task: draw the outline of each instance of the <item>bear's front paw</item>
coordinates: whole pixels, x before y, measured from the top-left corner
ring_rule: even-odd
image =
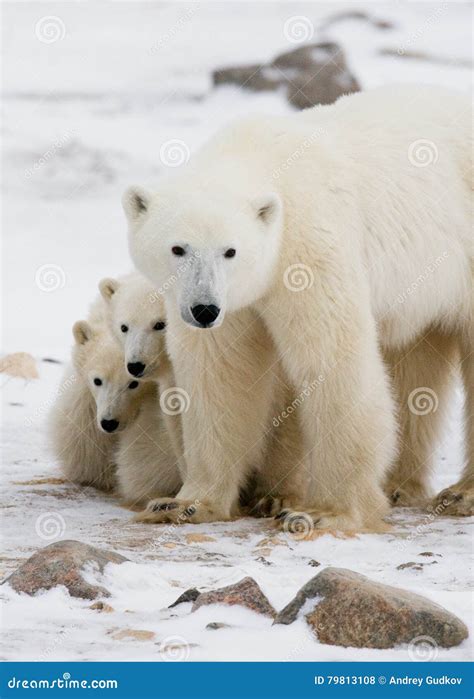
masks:
[[[429,507],[430,511],[437,515],[461,517],[474,515],[474,485],[464,484],[461,482],[442,491],[433,499]]]
[[[145,510],[139,513],[134,517],[134,521],[138,522],[155,523],[170,523],[174,524],[201,523],[216,521],[226,519],[216,510],[209,505],[197,500],[181,500],[170,498],[159,498],[149,502]]]
[[[298,540],[311,539],[314,532],[321,532],[325,530],[330,533],[334,533],[339,531],[346,532],[353,532],[359,528],[357,523],[354,518],[349,515],[338,515],[317,510],[307,509],[296,510],[286,508],[277,514],[275,519],[281,529],[286,532],[292,535],[293,538]]]
[[[254,517],[261,518],[274,517],[284,509],[291,509],[291,504],[289,499],[281,497],[268,495],[261,498],[250,510],[250,515]]]

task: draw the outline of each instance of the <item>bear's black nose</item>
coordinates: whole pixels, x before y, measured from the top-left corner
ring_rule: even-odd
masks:
[[[119,425],[119,421],[112,419],[113,420],[102,419],[100,425],[101,423],[101,426],[105,431],[110,433],[115,431]]]
[[[136,377],[141,377],[145,369],[146,365],[140,362],[135,362],[133,363],[128,363],[127,365],[127,369],[130,374]]]
[[[195,320],[203,327],[208,327],[213,324],[219,315],[221,309],[215,305],[205,305],[199,304],[191,307],[191,312]]]

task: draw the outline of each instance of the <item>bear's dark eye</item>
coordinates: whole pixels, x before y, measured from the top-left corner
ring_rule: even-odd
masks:
[[[162,321],[158,321],[153,327],[153,329],[159,331],[163,330],[166,326],[166,323]]]
[[[183,256],[185,255],[185,251],[183,247],[179,246],[173,246],[171,250],[172,250],[172,253],[176,256]]]
[[[126,333],[128,330],[129,329],[127,325],[123,324],[121,326],[121,331],[124,333]]]
[[[230,248],[224,253],[224,257],[229,258],[231,258],[235,256],[236,255],[236,251],[234,248]]]
[[[93,381],[96,386],[100,386],[102,385],[102,381],[101,379],[96,377]]]
[[[131,381],[128,386],[129,389],[134,389],[138,387],[139,386],[139,382],[134,380],[135,381]]]

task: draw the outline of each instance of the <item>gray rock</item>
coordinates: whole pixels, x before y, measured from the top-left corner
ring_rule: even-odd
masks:
[[[419,595],[398,588],[377,583],[364,576],[349,570],[328,567],[314,577],[302,587],[295,597],[276,617],[275,623],[289,624],[302,614],[321,643],[347,647],[388,648],[405,643],[409,643],[421,636],[429,637],[437,646],[448,647],[459,645],[468,635],[468,630],[461,620],[440,606]]]
[[[202,606],[213,604],[236,605],[240,605],[266,616],[274,617],[277,613],[254,579],[250,577],[246,577],[237,583],[212,591],[201,593],[194,603],[192,610],[193,612]]]
[[[212,72],[213,84],[217,86],[224,84],[230,84],[235,85],[256,91],[269,91],[277,89],[282,83],[283,79],[281,75],[273,75],[269,73],[264,65],[254,64],[254,65],[230,67],[216,70]]]
[[[276,90],[281,87],[286,89],[288,101],[297,108],[303,109],[319,104],[330,104],[342,95],[360,90],[359,84],[348,68],[344,52],[338,44],[331,42],[323,42],[303,46],[278,55],[271,63],[229,67],[213,71],[213,85],[231,84],[257,91]]]
[[[85,565],[89,563],[95,564],[101,573],[107,563],[113,563],[120,564],[128,560],[122,555],[106,550],[102,550],[78,541],[70,540],[65,540],[54,543],[39,550],[35,553],[1,584],[8,583],[15,591],[33,595],[41,590],[47,590],[59,585],[63,585],[68,589],[70,596],[93,600],[100,596],[107,597],[111,595],[105,588],[87,583],[82,576],[82,571]]]
[[[184,592],[171,604],[170,604],[168,608],[172,608],[182,603],[189,602],[193,602],[199,597],[200,593],[197,588],[190,588]]]

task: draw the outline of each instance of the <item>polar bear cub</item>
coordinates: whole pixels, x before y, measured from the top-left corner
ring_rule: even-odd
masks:
[[[131,379],[124,368],[122,351],[103,324],[78,321],[73,327],[74,343],[71,365],[67,368],[62,384],[65,388],[61,391],[50,415],[50,433],[53,449],[64,473],[71,481],[85,485],[92,485],[100,489],[112,490],[116,483],[116,472],[114,454],[118,444],[119,435],[136,419],[143,398],[153,392],[153,386]]]
[[[134,378],[155,379],[163,375],[163,364],[167,358],[164,341],[164,332],[166,325],[164,305],[159,295],[148,280],[137,272],[118,278],[104,278],[99,284],[99,289],[106,306],[105,316],[111,332],[123,348],[127,370]]]

